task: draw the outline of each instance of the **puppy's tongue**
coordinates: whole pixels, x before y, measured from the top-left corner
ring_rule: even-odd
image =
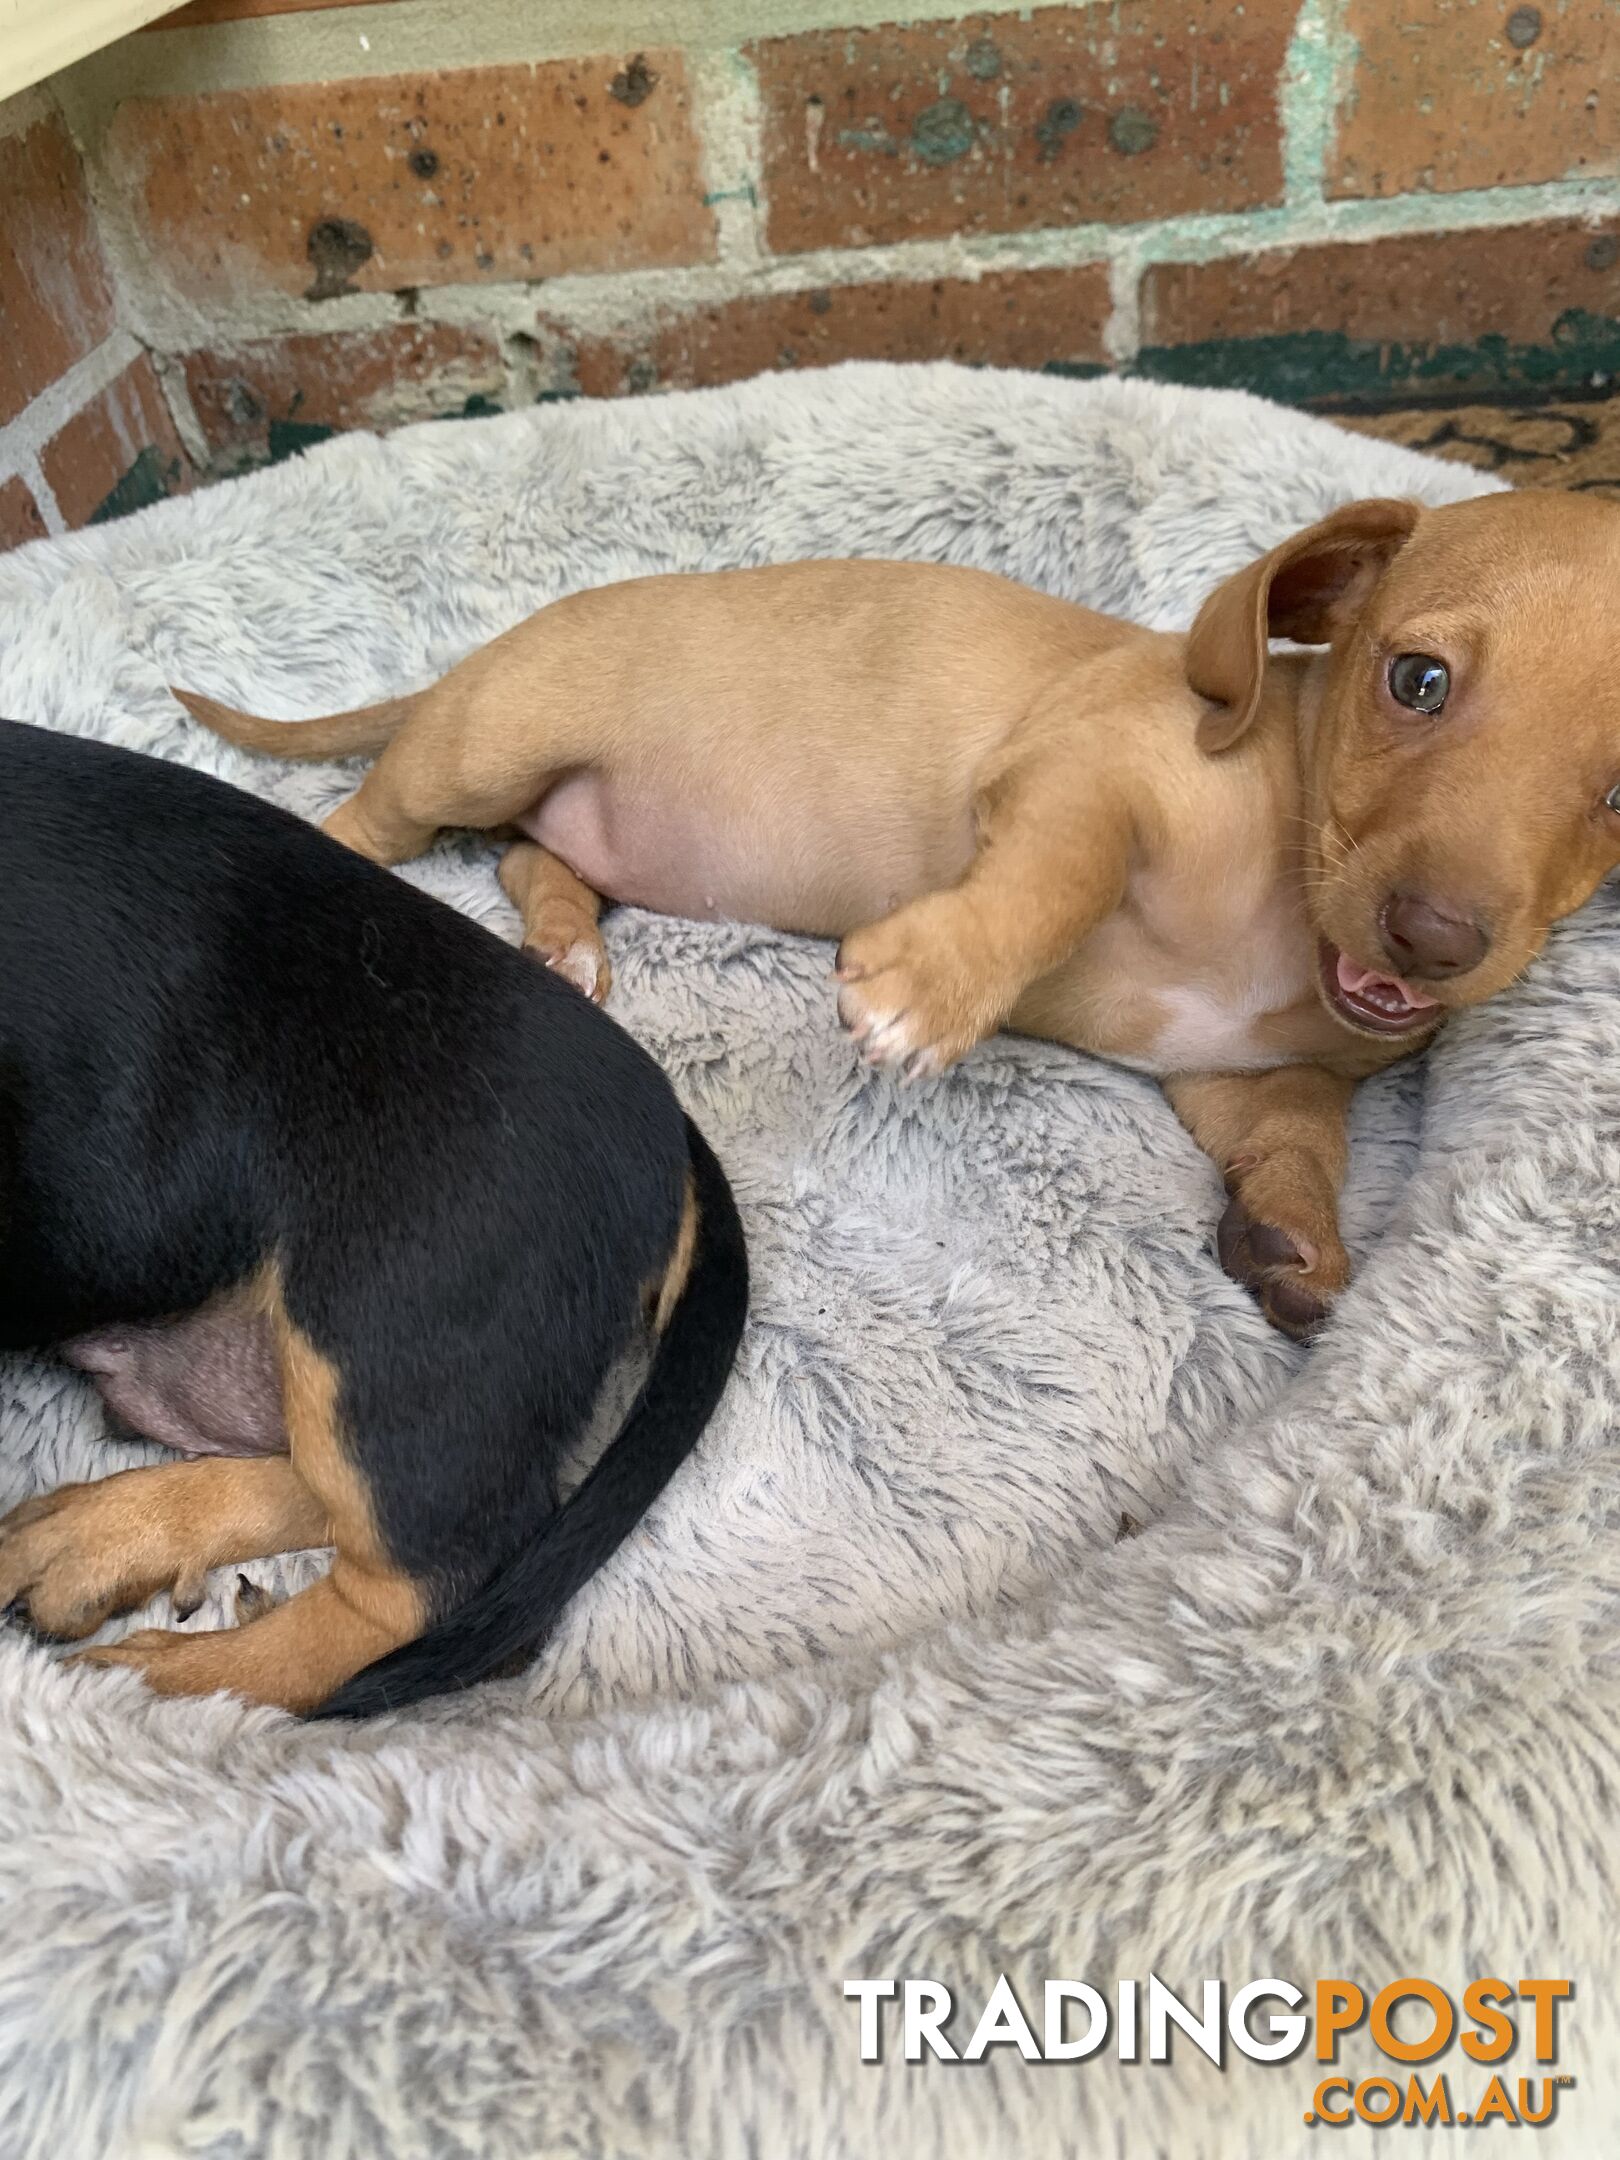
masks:
[[[1343,992],[1393,1019],[1436,1008],[1439,1001],[1415,990],[1398,978],[1361,968],[1340,951],[1336,965],[1338,985]]]

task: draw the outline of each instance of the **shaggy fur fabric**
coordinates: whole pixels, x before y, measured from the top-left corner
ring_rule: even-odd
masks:
[[[1620,911],[1611,892],[1560,933],[1527,982],[1360,1096],[1348,1214],[1360,1277],[1309,1356],[1274,1336],[1212,1258],[1219,1181],[1148,1081],[1050,1047],[999,1038],[927,1092],[858,1073],[834,1023],[826,948],[756,930],[614,916],[615,1011],[663,1060],[730,1167],[753,1239],[756,1313],[724,1412],[661,1506],[528,1677],[366,1729],[309,1729],[223,1701],[169,1705],[0,1633],[0,2150],[11,2160],[124,2155],[283,2160],[651,2160],[977,2160],[984,2155],[1283,2160],[1309,2151],[1313,2057],[1215,2068],[1183,2041],[1170,2062],[1029,2064],[1004,2045],[976,2065],[861,2063],[846,1977],[938,1978],[959,1992],[958,2047],[1002,1970],[1038,2022],[1041,1980],[1259,1979],[1572,1976],[1557,2069],[1577,2076],[1538,2152],[1615,2150],[1615,1793],[1619,1791]],[[971,562],[1164,626],[1184,623],[1212,581],[1353,494],[1460,498],[1492,482],[1234,395],[935,369],[850,368],[739,389],[342,439],[295,464],[0,562],[4,711],[193,761],[314,814],[354,776],[243,758],[193,727],[164,692],[173,680],[293,718],[417,685],[566,589],[646,572],[852,552]],[[0,1365],[0,1501],[138,1458],[105,1438],[92,1396],[60,1368]],[[486,848],[448,845],[411,874],[509,936]],[[1485,2080],[1454,2048],[1443,2063],[1465,2108]],[[287,1587],[318,1562],[253,1571]]]

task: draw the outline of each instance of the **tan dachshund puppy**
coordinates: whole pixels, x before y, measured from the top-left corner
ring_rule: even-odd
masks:
[[[441,826],[518,829],[500,871],[534,953],[601,998],[609,976],[597,926],[602,898],[838,938],[839,1013],[869,1062],[935,1074],[1003,1024],[1153,1072],[1229,1184],[1220,1255],[1284,1329],[1309,1332],[1348,1275],[1336,1214],[1353,1084],[1428,1039],[1445,1014],[1503,988],[1620,859],[1620,689],[1611,654],[1620,599],[1620,511],[1585,496],[1496,495],[1433,511],[1399,499],[1354,502],[1256,561],[1209,596],[1188,636],[1154,633],[973,570],[850,560],[651,578],[578,593],[540,611],[419,693],[328,720],[268,723],[182,692],[188,710],[239,745],[288,757],[383,753],[326,829],[375,862],[395,865],[426,850]],[[1326,650],[1273,656],[1272,638]]]

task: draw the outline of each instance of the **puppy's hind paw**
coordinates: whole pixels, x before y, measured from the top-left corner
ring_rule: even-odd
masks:
[[[276,1601],[268,1589],[253,1582],[246,1574],[238,1573],[234,1599],[234,1616],[237,1626],[243,1626],[271,1611]]]
[[[611,988],[612,972],[607,953],[599,937],[592,934],[575,937],[565,943],[527,939],[522,949],[531,957],[572,984],[595,1003],[604,1004]]]
[[[60,1488],[22,1503],[0,1521],[0,1612],[14,1608],[36,1635],[53,1640],[76,1640],[92,1633],[113,1613],[139,1605],[166,1582],[141,1574],[131,1560],[127,1523],[120,1518],[116,1493],[108,1500],[112,1479]]]

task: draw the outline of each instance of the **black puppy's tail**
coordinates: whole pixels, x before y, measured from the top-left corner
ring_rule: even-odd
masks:
[[[414,1640],[366,1667],[312,1714],[317,1718],[359,1718],[406,1706],[433,1694],[473,1685],[539,1646],[569,1600],[613,1553],[651,1505],[701,1435],[726,1385],[748,1309],[748,1267],[742,1227],[725,1174],[697,1127],[686,1119],[697,1219],[696,1243],[686,1287],[658,1343],[648,1375],[621,1429],[581,1485],[534,1542],[466,1603]]]

